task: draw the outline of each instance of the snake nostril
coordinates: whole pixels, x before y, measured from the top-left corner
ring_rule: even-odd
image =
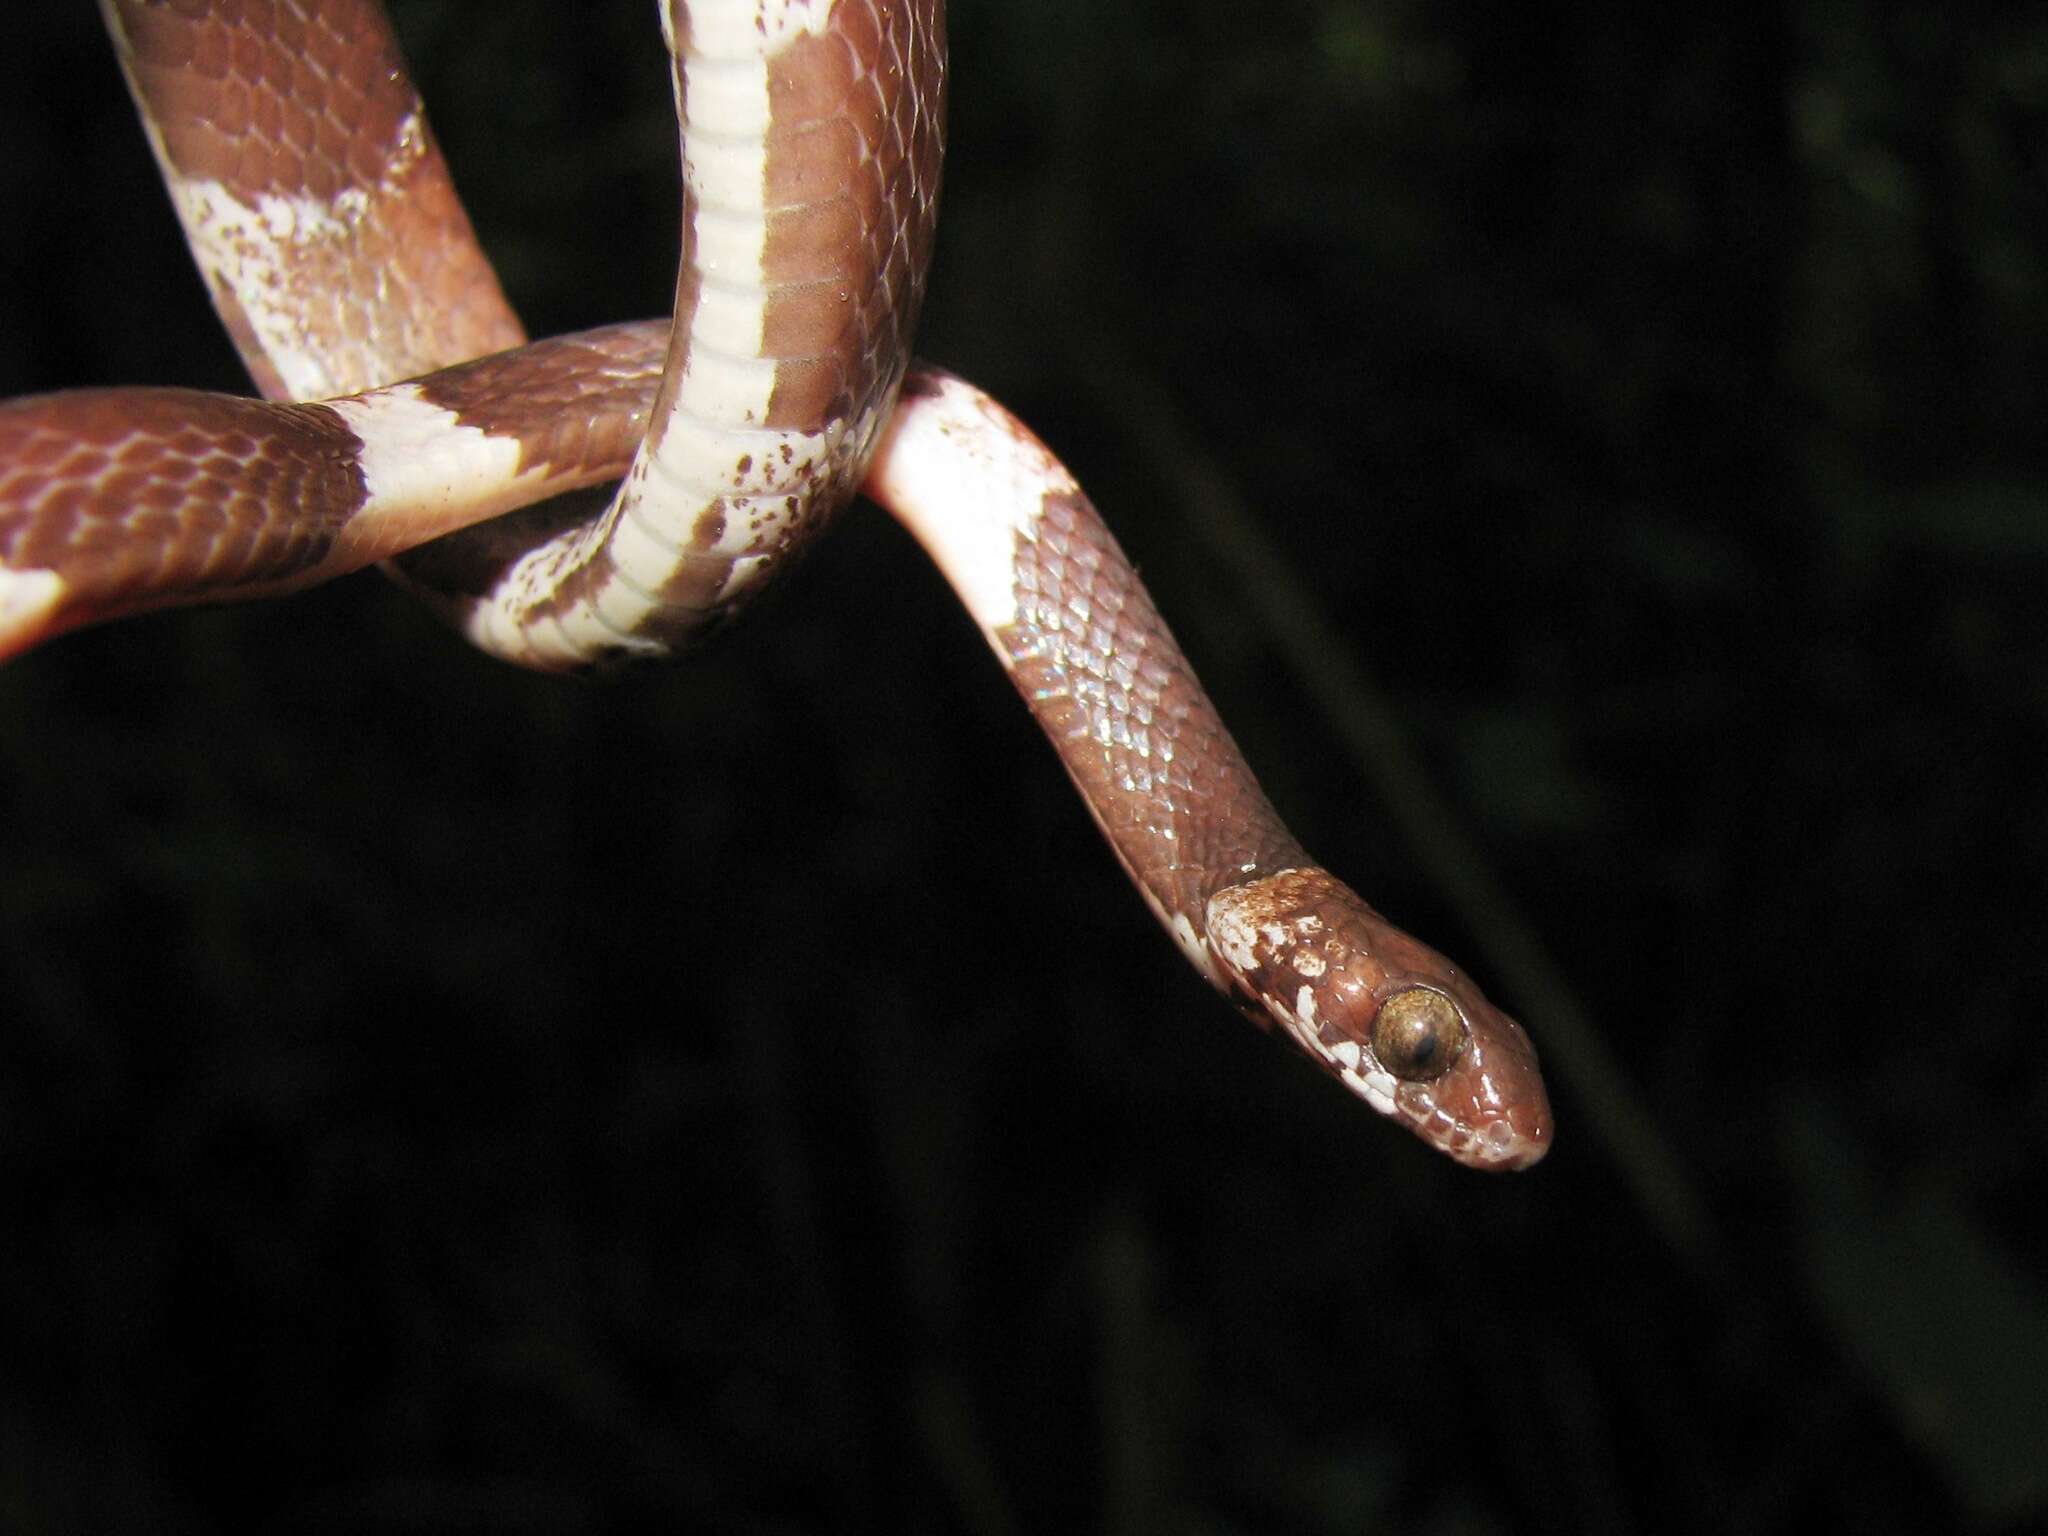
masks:
[[[1463,1053],[1470,1032],[1456,1004],[1444,994],[1427,987],[1412,987],[1389,996],[1383,1003],[1373,1025],[1372,1043],[1375,1056],[1388,1071],[1405,1081],[1432,1081],[1445,1074]]]

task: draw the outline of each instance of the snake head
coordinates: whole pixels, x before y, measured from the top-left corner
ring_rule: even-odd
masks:
[[[1226,888],[1208,899],[1206,917],[1210,948],[1248,1015],[1267,1028],[1276,1028],[1380,1112],[1403,1123],[1430,1144],[1471,1167],[1500,1171],[1526,1168],[1545,1155],[1553,1129],[1534,1046],[1517,1023],[1486,1000],[1472,981],[1438,953],[1388,922],[1341,882],[1320,869],[1291,869]]]

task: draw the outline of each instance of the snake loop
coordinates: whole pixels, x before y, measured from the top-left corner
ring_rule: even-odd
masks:
[[[384,560],[491,654],[547,671],[670,652],[727,620],[825,528],[858,488],[899,518],[938,564],[1033,712],[1137,891],[1202,976],[1380,1111],[1477,1168],[1525,1168],[1547,1150],[1551,1123],[1533,1046],[1455,966],[1387,921],[1305,853],[1267,801],[1117,543],[1062,464],[986,393],[909,355],[936,223],[947,65],[941,0],[660,0],[682,142],[683,237],[673,316],[528,344],[463,213],[386,19],[374,0],[102,0],[102,8],[197,263],[265,401],[165,389],[83,390],[0,403],[0,660],[82,625],[179,604],[277,595]],[[619,489],[596,512],[572,493],[615,482]]]

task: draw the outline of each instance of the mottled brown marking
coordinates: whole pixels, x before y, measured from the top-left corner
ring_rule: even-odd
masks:
[[[216,181],[245,208],[264,198],[303,199],[331,207],[344,192],[369,196],[367,209],[345,220],[345,237],[328,230],[291,248],[281,275],[322,352],[326,375],[320,395],[349,393],[518,344],[525,338],[474,238],[385,18],[375,6],[296,0],[209,0],[205,5],[113,0],[124,41],[121,61],[139,105],[160,131],[169,176]],[[235,296],[216,272],[207,273],[216,302],[260,387],[275,398],[285,388],[274,361],[265,357],[246,312],[254,296]]]
[[[687,554],[656,594],[672,615],[671,621],[693,638],[699,637],[737,617],[738,605],[722,601],[722,593],[733,568],[730,557],[700,555],[693,552]]]

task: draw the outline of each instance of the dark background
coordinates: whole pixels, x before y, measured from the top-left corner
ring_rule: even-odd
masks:
[[[1510,6],[1413,0],[955,0],[954,157],[923,350],[995,389],[1067,454],[1136,555],[1270,789],[1309,846],[1528,1021],[1550,1067],[1560,1139],[1534,1173],[1490,1180],[1433,1158],[1205,993],[1129,892],[958,606],[894,525],[862,508],[746,629],[691,663],[598,685],[539,679],[488,663],[371,575],[274,605],[154,618],[70,637],[0,671],[0,1529],[1492,1532],[2020,1530],[2048,1511],[2048,1051],[2048,604],[2048,23],[2037,5]],[[514,298],[538,333],[662,311],[670,295],[675,174],[662,59],[645,0],[398,5],[435,123]],[[89,5],[27,0],[0,20],[0,393],[129,382],[245,387],[203,301]]]

